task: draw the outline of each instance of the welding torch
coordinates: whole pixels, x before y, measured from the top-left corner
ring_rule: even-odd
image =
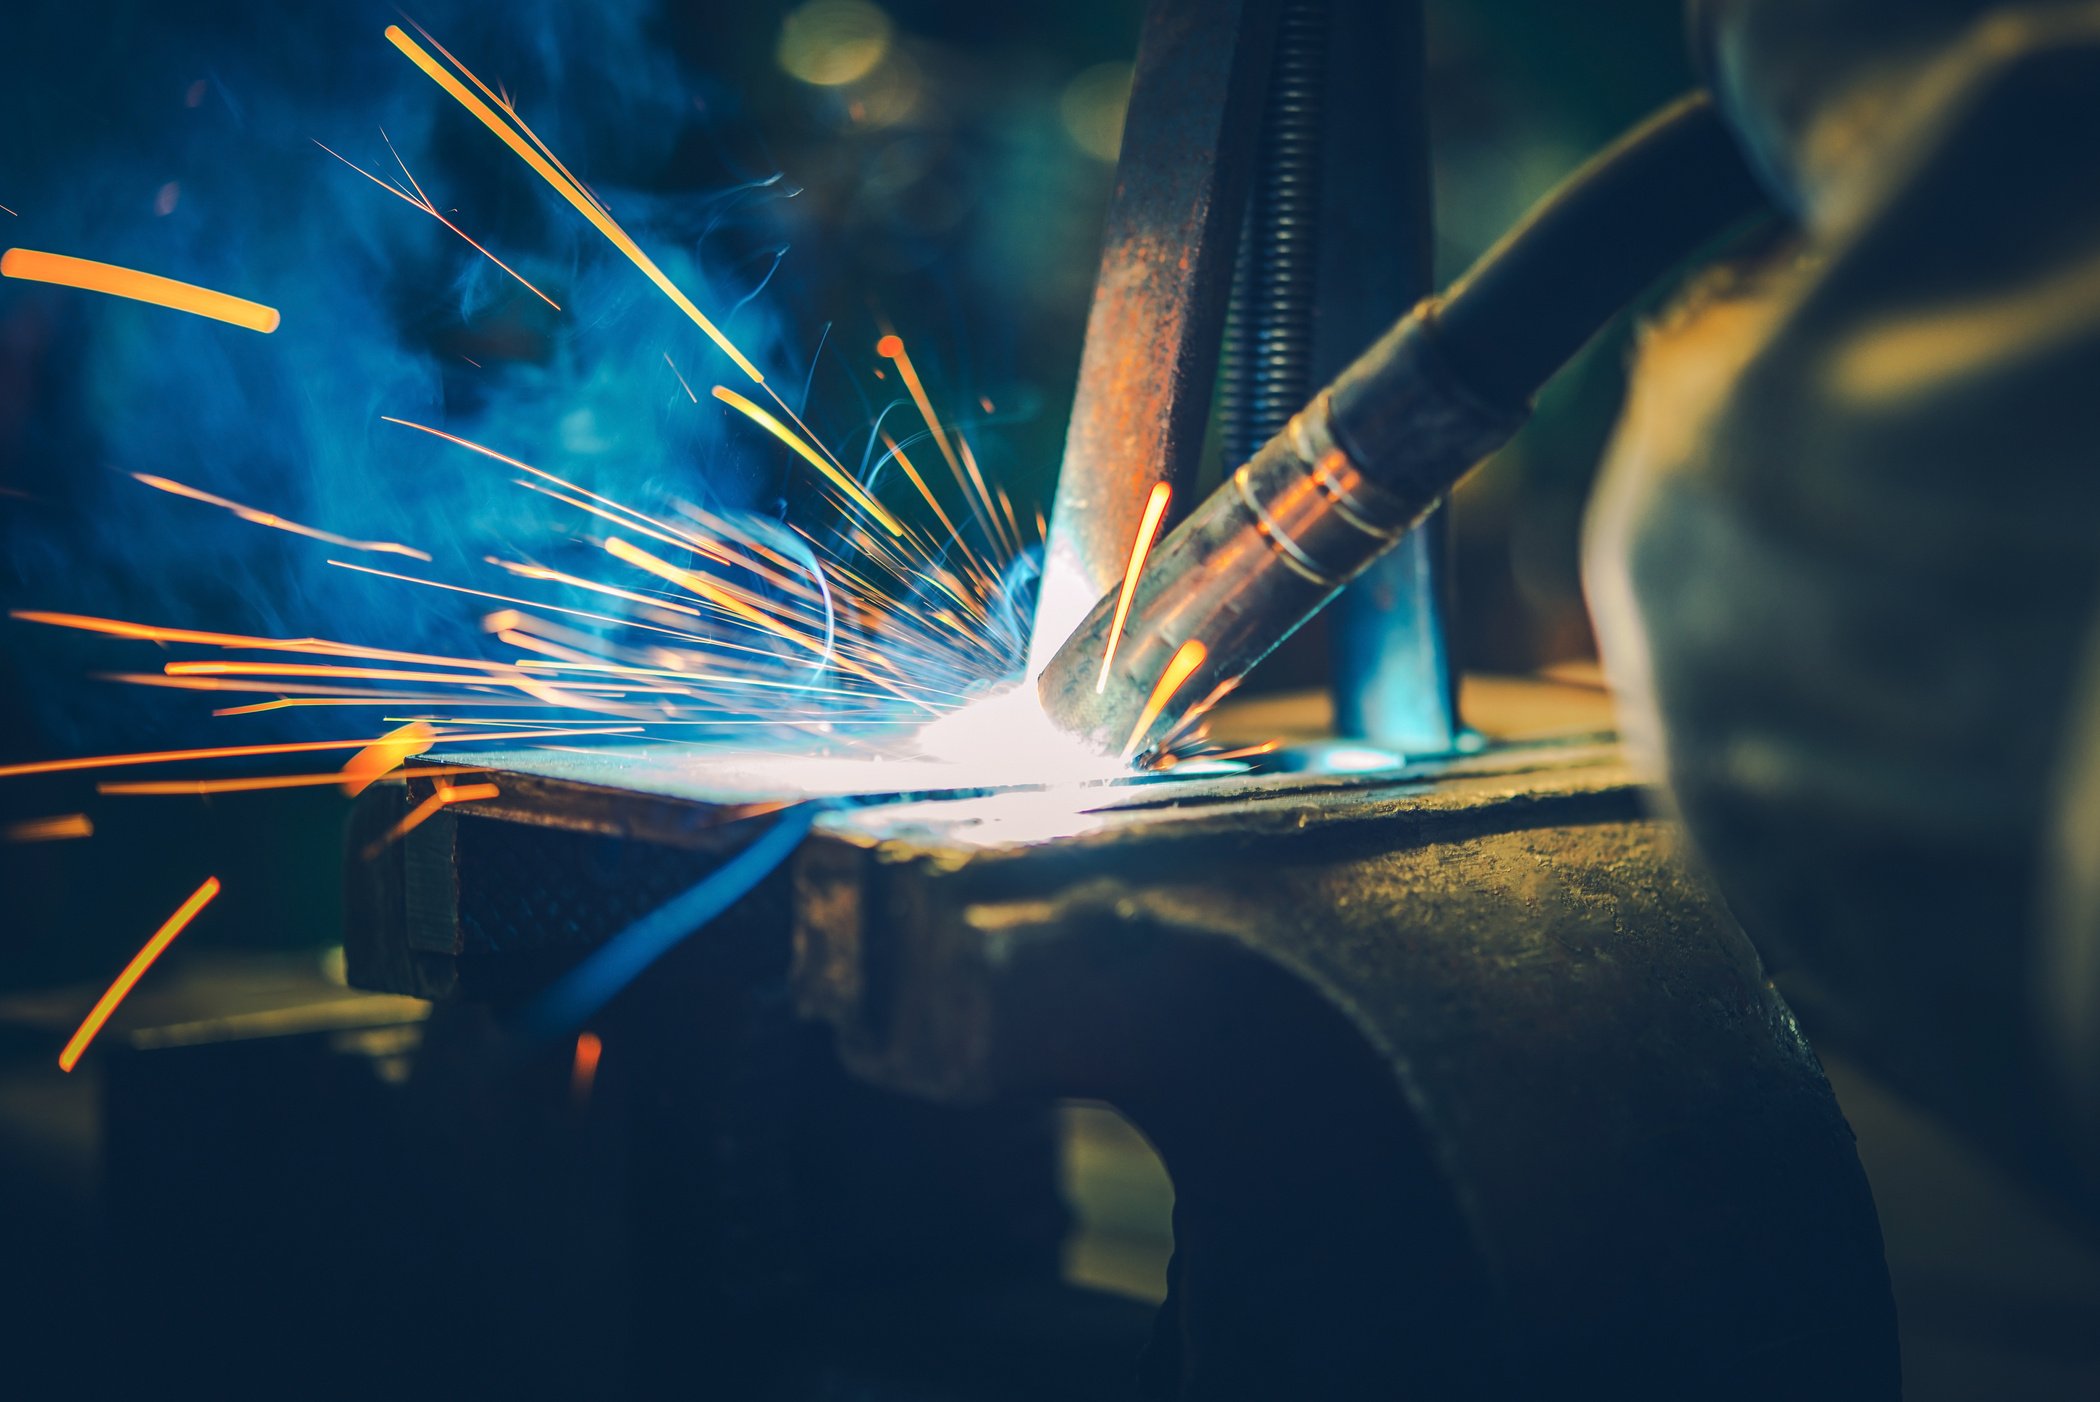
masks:
[[[1707,94],[1694,92],[1650,116],[1569,176],[1447,291],[1410,311],[1171,532],[1149,556],[1118,630],[1119,589],[1101,599],[1039,677],[1039,696],[1050,721],[1099,749],[1144,762],[1187,732],[1255,666],[1426,515],[1471,469],[1506,442],[1527,419],[1532,397],[1590,338],[1648,286],[1722,233],[1771,205]]]

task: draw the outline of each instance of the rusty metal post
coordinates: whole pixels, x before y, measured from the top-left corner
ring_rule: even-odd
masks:
[[[1238,224],[1244,207],[1277,12],[1276,0],[1154,0],[1146,14],[1060,478],[1054,500],[1030,661],[1031,674],[1043,667],[1097,600],[1120,580],[1149,486],[1164,480],[1176,488],[1176,507],[1195,504],[1193,488],[1211,404]]]

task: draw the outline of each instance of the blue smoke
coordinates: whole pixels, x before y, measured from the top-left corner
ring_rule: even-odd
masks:
[[[809,489],[776,449],[707,396],[711,383],[745,385],[732,365],[592,229],[381,37],[398,14],[381,3],[285,5],[253,0],[35,6],[10,18],[10,51],[0,59],[0,205],[0,242],[133,266],[274,305],[283,317],[273,336],[79,291],[0,282],[0,603],[176,625],[478,655],[483,602],[330,568],[330,557],[506,591],[482,558],[493,552],[579,573],[602,559],[577,513],[513,486],[511,469],[379,419],[393,414],[473,439],[649,511],[680,499],[779,517]],[[414,17],[482,78],[513,96],[527,121],[794,404],[816,342],[773,270],[798,237],[790,184],[762,165],[735,169],[721,152],[754,144],[695,90],[653,36],[647,0],[518,0],[501,6],[446,1],[418,6]],[[56,744],[104,749],[200,734],[205,709],[73,678],[91,668],[157,669],[156,650],[8,624],[5,645]],[[132,472],[154,473],[342,535],[404,543],[433,555],[429,565],[308,542],[139,485]],[[380,176],[401,180],[381,130],[440,210],[562,306],[558,313],[444,227],[326,155],[317,140]],[[273,733],[342,728],[339,717],[279,712]],[[667,353],[700,396],[696,405],[665,362]],[[587,608],[604,601],[517,588]]]

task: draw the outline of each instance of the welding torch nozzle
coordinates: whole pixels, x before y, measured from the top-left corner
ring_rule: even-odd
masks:
[[[1104,595],[1038,679],[1039,698],[1053,723],[1104,751],[1143,761],[1179,740],[1258,663],[1427,514],[1474,466],[1502,445],[1528,417],[1531,395],[1644,287],[1731,225],[1770,206],[1707,97],[1696,93],[1663,109],[1599,154],[1550,194],[1442,298],[1425,301],[1404,317],[1167,536],[1145,562],[1117,637],[1118,591]]]
[[[1104,750],[1144,757],[1223,698],[1250,668],[1419,522],[1472,466],[1504,443],[1526,417],[1473,399],[1443,365],[1434,335],[1437,303],[1426,301],[1299,413],[1158,546],[1138,580],[1112,663],[1101,675],[1117,598],[1103,597],[1038,682],[1041,699],[1052,720]],[[1162,709],[1138,732],[1155,688],[1184,641],[1203,643],[1203,661],[1176,687],[1177,705]]]

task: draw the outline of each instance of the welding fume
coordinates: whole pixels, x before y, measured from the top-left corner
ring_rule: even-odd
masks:
[[[1129,0],[1073,7],[827,0],[265,5],[253,0],[31,2],[0,76],[0,891],[0,1268],[18,1273],[25,1395],[119,1396],[190,1384],[234,1395],[1226,1402],[1259,1399],[2077,1399],[2100,1387],[2100,671],[2100,0]]]

